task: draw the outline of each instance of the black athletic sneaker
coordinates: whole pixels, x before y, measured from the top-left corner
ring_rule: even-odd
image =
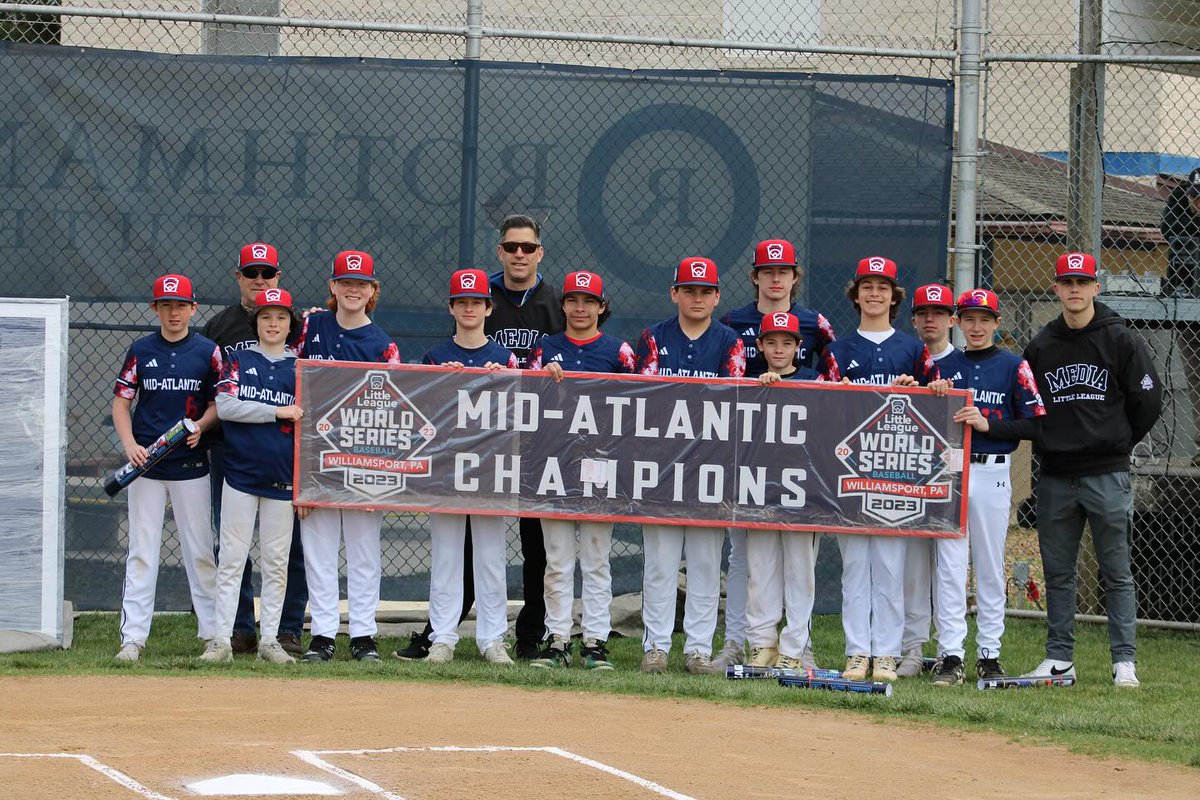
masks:
[[[376,640],[370,636],[352,637],[350,644],[350,651],[353,659],[357,661],[380,661]]]
[[[559,636],[552,636],[549,642],[536,659],[530,660],[530,666],[535,668],[548,669],[565,668],[570,666],[571,662],[572,643],[569,639],[565,639]]]
[[[426,637],[423,631],[413,632],[410,638],[408,645],[398,650],[393,652],[393,657],[405,661],[424,660],[428,655],[431,644],[430,640]]]
[[[323,636],[313,636],[310,641],[308,649],[303,656],[302,660],[308,662],[328,662],[333,660],[335,652],[335,639]]]
[[[935,665],[931,682],[934,686],[945,687],[961,685],[964,679],[964,666],[961,658],[953,655],[945,655]]]
[[[604,671],[612,671],[614,667],[610,660],[606,647],[606,642],[593,639],[585,639],[582,644],[580,652],[581,665],[584,669]]]
[[[1006,677],[1006,674],[998,658],[979,658],[976,663],[976,669],[978,678],[984,680],[991,680]]]
[[[541,642],[536,642],[524,641],[518,640],[515,644],[514,651],[517,658],[523,660],[530,661],[540,657]]]

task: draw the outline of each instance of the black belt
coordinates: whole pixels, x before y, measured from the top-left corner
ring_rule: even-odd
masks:
[[[970,457],[970,462],[978,464],[1006,464],[1008,461],[1008,454],[996,454],[974,453]]]

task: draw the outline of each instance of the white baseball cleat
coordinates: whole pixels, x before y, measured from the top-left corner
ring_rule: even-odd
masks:
[[[780,655],[776,647],[755,647],[751,649],[751,657],[749,661],[749,666],[760,667],[774,667],[780,659]]]
[[[866,680],[869,667],[869,657],[865,654],[856,654],[848,657],[845,667],[842,673],[842,677],[848,680],[854,680],[861,681]]]
[[[724,673],[728,665],[740,665],[745,663],[745,648],[744,643],[732,641],[726,641],[722,649],[716,657],[712,660],[712,664],[719,672]]]
[[[428,655],[424,659],[426,663],[440,664],[449,663],[454,660],[454,649],[450,645],[443,643],[435,643],[430,646]]]
[[[484,659],[490,663],[509,666],[515,665],[515,663],[508,653],[508,649],[509,645],[499,638],[486,646],[483,652]]]
[[[1140,683],[1136,675],[1135,662],[1131,661],[1121,661],[1113,664],[1113,680],[1114,686],[1121,688],[1138,688]]]
[[[140,654],[142,650],[142,646],[133,642],[127,642],[122,644],[118,652],[115,656],[115,661],[129,663],[138,662],[140,658]]]
[[[924,672],[924,660],[922,651],[916,650],[904,654],[896,673],[899,678],[911,678],[918,677]]]
[[[285,651],[279,641],[275,638],[271,638],[263,637],[258,645],[257,652],[257,660],[268,662],[274,664],[291,664],[296,662],[295,658]]]
[[[230,639],[217,637],[206,641],[205,651],[198,657],[198,660],[210,663],[227,663],[233,661],[233,654]]]
[[[656,674],[665,672],[668,664],[668,654],[664,651],[660,649],[652,647],[650,650],[646,651],[639,667],[639,672],[650,674]]]
[[[1074,662],[1046,658],[1034,669],[1021,677],[1050,677],[1065,676],[1076,677],[1076,672]]]

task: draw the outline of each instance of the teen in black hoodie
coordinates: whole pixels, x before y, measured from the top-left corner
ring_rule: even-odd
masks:
[[[1130,544],[1133,503],[1130,474],[1130,453],[1158,419],[1161,411],[1161,384],[1146,347],[1115,312],[1094,300],[1101,290],[1096,280],[1096,261],[1090,254],[1070,253],[1058,258],[1054,290],[1063,311],[1034,337],[1023,354],[1031,367],[1048,414],[1035,419],[987,421],[969,409],[962,409],[955,417],[996,439],[1032,438],[1041,460],[1041,476],[1037,485],[1039,543],[1046,584],[1048,633],[1045,659],[1030,675],[1075,675],[1073,620],[1076,609],[1076,560],[1085,521],[1090,525],[1105,591],[1114,685],[1136,688],[1135,655],[1136,594],[1131,569]]]

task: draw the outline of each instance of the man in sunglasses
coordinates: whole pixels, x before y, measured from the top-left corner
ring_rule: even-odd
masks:
[[[202,335],[216,342],[225,358],[234,351],[251,347],[257,339],[252,321],[255,297],[262,290],[278,287],[280,271],[277,249],[270,244],[255,242],[241,247],[238,265],[234,272],[239,289],[239,302],[227,307],[209,320],[201,331]],[[307,599],[307,586],[298,521],[294,526],[288,567],[287,586],[279,629],[278,639],[285,651],[294,656],[302,656],[301,636]],[[254,653],[257,649],[253,588],[251,582],[252,567],[248,557],[243,576],[231,642],[234,653]],[[210,449],[211,497],[213,524],[216,529],[220,528],[221,495],[224,478],[222,460],[224,448],[218,428],[217,437]]]

